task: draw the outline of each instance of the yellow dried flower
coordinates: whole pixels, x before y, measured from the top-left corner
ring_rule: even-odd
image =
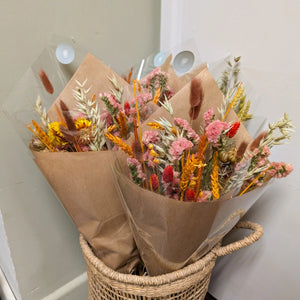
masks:
[[[77,130],[83,129],[85,128],[89,128],[92,124],[93,123],[85,118],[80,118],[75,121],[75,126]]]
[[[63,136],[62,132],[60,131],[60,127],[61,123],[59,122],[53,122],[48,124],[48,136],[51,144],[55,145],[56,146],[64,145],[67,143],[62,140]]]
[[[150,155],[155,158],[159,156],[158,152],[157,154],[153,149],[150,151]]]
[[[155,158],[153,161],[154,163],[159,164],[161,163],[159,159]]]

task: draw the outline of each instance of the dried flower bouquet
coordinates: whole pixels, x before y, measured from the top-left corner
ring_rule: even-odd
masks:
[[[269,162],[270,149],[275,145],[280,144],[291,137],[293,126],[287,114],[277,122],[269,125],[269,129],[252,140],[242,123],[252,117],[249,113],[250,102],[246,100],[245,90],[236,79],[238,73],[234,72],[232,84],[224,72],[221,82],[222,93],[207,70],[203,70],[195,79],[178,93],[165,105],[151,115],[149,120],[143,124],[139,123],[139,134],[134,136],[134,147],[120,140],[118,146],[129,155],[127,161],[129,172],[122,166],[116,166],[115,172],[139,250],[142,259],[151,275],[156,275],[176,270],[202,256],[231,229],[241,216],[249,209],[262,193],[265,187],[261,187],[273,177],[281,178],[287,176],[293,169],[290,164]],[[234,71],[240,59],[236,58],[233,64],[227,63]],[[113,135],[106,135],[110,141],[115,142]],[[127,178],[127,171],[130,175],[130,179]]]
[[[120,196],[115,186],[111,169],[114,159],[112,152],[113,144],[107,143],[106,135],[114,136],[114,141],[118,146],[118,141],[127,140],[131,134],[136,135],[138,130],[137,121],[137,114],[140,120],[146,120],[158,105],[165,106],[167,101],[174,93],[172,89],[168,84],[168,74],[159,69],[155,70],[138,83],[138,93],[134,99],[132,87],[111,70],[89,53],[71,80],[48,111],[43,107],[39,96],[34,107],[40,118],[40,122],[33,121],[27,127],[33,134],[30,146],[36,162],[70,215],[79,230],[85,237],[91,245],[95,253],[99,257],[110,267],[121,272],[131,272],[140,259],[121,201]]]

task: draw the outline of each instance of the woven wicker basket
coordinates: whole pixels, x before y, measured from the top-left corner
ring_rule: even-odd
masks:
[[[174,300],[191,299],[199,300],[204,299],[207,292],[212,270],[218,257],[226,255],[251,244],[258,240],[263,234],[263,228],[258,224],[247,221],[237,223],[236,227],[250,229],[254,231],[252,234],[242,240],[233,243],[226,246],[217,245],[211,251],[198,261],[180,270],[160,276],[139,276],[119,273],[111,269],[95,256],[88,244],[81,234],[80,239],[80,243],[85,260],[87,264],[89,292],[89,300],[103,299],[104,300],[114,300],[137,299],[144,300],[149,299],[153,300],[160,299],[170,299]]]

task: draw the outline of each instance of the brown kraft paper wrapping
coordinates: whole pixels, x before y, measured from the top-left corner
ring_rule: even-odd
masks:
[[[42,172],[48,181],[78,229],[84,236],[92,247],[96,256],[100,258],[107,265],[113,269],[122,272],[130,272],[139,260],[138,252],[123,207],[120,196],[115,187],[111,166],[115,157],[112,151],[79,152],[56,152],[54,153],[33,151],[35,161]]]
[[[104,92],[109,93],[113,87],[109,79],[115,77],[119,85],[123,87],[123,99],[129,100],[133,98],[133,90],[131,86],[123,79],[116,73],[91,54],[88,53],[73,76],[59,96],[54,102],[50,108],[48,112],[48,117],[52,120],[57,120],[58,118],[55,107],[57,104],[59,108],[59,101],[62,100],[68,107],[70,111],[76,110],[76,101],[74,101],[73,92],[78,85],[76,80],[82,83],[87,79],[87,82],[85,88],[87,89],[91,87],[89,94],[90,98],[94,94],[95,94],[97,102],[102,109],[105,105],[99,98],[99,94]]]
[[[254,190],[241,196],[232,198],[228,194],[215,201],[195,203],[174,200],[142,188],[131,182],[128,176],[128,171],[116,164],[114,171],[121,191],[134,236],[142,259],[145,264],[150,275],[159,275],[177,270],[198,259],[210,250],[224,235],[230,231],[239,220],[255,202],[265,190],[265,186]],[[208,71],[206,68],[196,76],[201,80],[204,91],[204,99],[198,119],[193,121],[193,127],[199,133],[203,122],[203,113],[213,106],[217,119],[219,115],[218,110],[223,100],[223,96],[215,81]],[[174,112],[174,116],[189,120],[189,105],[190,82],[171,99]],[[249,143],[253,140],[242,124],[235,138],[237,146],[243,141]],[[163,117],[172,122],[172,118],[164,108],[160,108],[149,117],[147,123]],[[225,120],[234,122],[239,119],[232,109]],[[142,131],[150,129],[144,122],[142,126]]]
[[[47,179],[78,229],[91,245],[96,255],[107,265],[113,269],[129,274],[139,260],[138,253],[130,227],[121,202],[120,196],[113,183],[114,178],[111,171],[112,155],[111,151],[69,152],[39,152],[33,151],[35,161]],[[87,79],[86,89],[91,88],[89,96],[96,95],[96,101],[103,107],[103,103],[99,101],[99,92],[110,92],[112,85],[108,78],[115,77],[119,85],[123,87],[123,99],[131,99],[133,95],[132,87],[115,73],[92,55],[88,54],[83,61],[69,82],[50,108],[47,114],[51,121],[58,120],[55,105],[59,106],[59,101],[63,100],[71,111],[77,111],[73,91],[78,85],[76,80],[82,83]]]
[[[266,186],[261,187],[254,190],[241,196],[228,199],[220,199],[216,201],[208,202],[183,202],[165,197],[142,188],[133,183],[125,174],[116,167],[115,172],[118,183],[123,195],[128,216],[140,255],[150,275],[154,276],[163,274],[178,270],[189,264],[194,262],[199,259],[204,255],[219,241],[229,232],[240,219],[262,194],[265,190]]]

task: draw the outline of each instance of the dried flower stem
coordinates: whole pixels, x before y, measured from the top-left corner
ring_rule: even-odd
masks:
[[[186,190],[187,189],[190,178],[194,171],[195,171],[196,167],[200,167],[204,166],[200,163],[198,159],[193,156],[195,155],[189,155],[189,153],[186,159],[186,163],[185,163],[182,168],[182,172],[180,180],[180,193],[181,193],[180,197],[180,201],[183,201],[184,197],[184,193]],[[183,164],[183,159],[182,162]]]
[[[249,184],[239,195],[240,196],[244,194],[258,179],[265,175],[265,174],[272,166],[271,164],[268,168],[263,171]]]
[[[47,115],[46,109],[42,107],[41,99],[40,96],[38,96],[36,102],[36,106],[35,104],[34,108],[40,116],[41,121],[44,129],[46,130],[48,127],[48,123],[49,125],[50,121]]]
[[[222,121],[224,121],[230,110],[232,106],[235,102],[236,97],[238,96],[241,88],[242,83],[240,83],[236,92],[232,100],[227,109],[227,110],[224,115],[222,119]]]
[[[203,162],[204,157],[204,153],[207,146],[206,137],[205,133],[203,133],[200,138],[200,140],[198,146],[197,157],[199,160],[199,161]],[[195,189],[195,198],[197,198],[200,191],[201,181],[203,170],[203,168],[202,167],[197,169],[196,176],[197,179]]]
[[[120,129],[120,131],[123,137],[126,138],[128,133],[128,129],[127,122],[125,114],[124,114],[121,110],[116,118],[117,121]]]
[[[77,90],[73,91],[74,98],[77,100],[77,106],[79,111],[87,116],[96,126],[93,126],[92,129],[93,140],[89,146],[91,150],[96,151],[102,150],[103,146],[105,145],[105,141],[104,130],[105,124],[103,120],[101,120],[100,108],[98,106],[95,102],[95,98],[93,94],[92,99],[88,99],[87,95],[92,87],[85,89],[85,85],[87,81],[87,79],[82,83],[76,80],[76,82],[78,85]]]
[[[137,117],[139,129],[139,133],[140,141],[142,156],[142,163],[143,171],[146,175],[146,168],[144,160],[144,150],[142,138],[141,125],[139,110],[138,105],[136,93],[136,82],[137,81],[133,80],[133,86],[135,102]],[[148,187],[148,183],[146,179],[145,182],[147,187]]]
[[[112,142],[116,145],[127,154],[131,157],[134,158],[135,158],[135,156],[131,147],[128,145],[120,138],[111,134],[112,133],[106,133],[105,136]]]

